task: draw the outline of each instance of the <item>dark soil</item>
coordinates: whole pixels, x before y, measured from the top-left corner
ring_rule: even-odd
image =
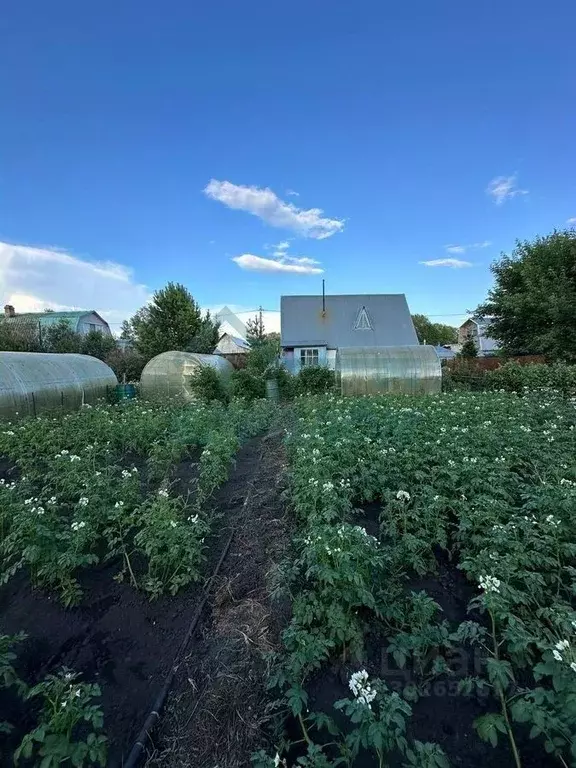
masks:
[[[438,743],[445,752],[452,768],[514,768],[514,761],[507,738],[502,734],[496,748],[478,738],[473,727],[474,720],[487,712],[500,712],[499,703],[489,694],[485,696],[459,694],[456,686],[459,678],[484,674],[484,659],[467,647],[447,659],[455,674],[432,678],[416,703],[411,703],[412,715],[407,720],[407,735],[409,739]],[[386,651],[388,644],[385,632],[374,622],[367,635],[363,662],[353,665],[336,662],[319,670],[306,687],[310,698],[310,711],[322,711],[330,715],[344,732],[350,730],[350,721],[333,707],[335,700],[352,697],[347,683],[352,672],[365,668],[371,676],[383,679],[389,688],[401,694],[405,687],[422,682],[421,672],[411,668],[399,669]],[[483,622],[483,617],[468,614],[467,605],[477,592],[465,576],[441,549],[435,551],[438,572],[408,579],[406,586],[407,591],[426,591],[443,609],[438,620],[447,619],[452,631],[464,620]],[[551,768],[559,763],[556,759],[546,754],[541,741],[528,739],[528,731],[515,723],[514,732],[524,768]],[[375,536],[380,505],[371,503],[357,512],[354,520],[365,527]],[[361,754],[355,764],[360,768],[372,768],[377,765],[376,757],[366,752]],[[389,764],[393,768],[404,764],[399,755],[392,755]],[[295,738],[301,738],[297,725],[293,724]]]
[[[88,572],[82,582],[85,596],[81,606],[66,610],[55,598],[31,589],[24,575],[16,577],[0,590],[0,632],[11,635],[24,630],[29,637],[19,648],[18,671],[27,682],[34,683],[45,674],[66,666],[80,673],[83,680],[100,683],[102,690],[102,701],[111,763],[118,761],[129,750],[173,661],[174,655],[185,634],[202,591],[202,584],[191,586],[174,597],[167,597],[151,602],[127,584],[117,584],[113,579],[119,564],[111,564]],[[249,441],[240,451],[228,481],[215,496],[214,505],[220,521],[209,543],[209,556],[204,569],[207,578],[211,575],[228,535],[228,526],[235,522],[258,464],[261,440]],[[0,700],[0,720],[6,719],[18,726],[6,746],[13,748],[32,725],[32,712],[14,705],[14,699]],[[195,485],[196,465],[188,459],[175,469],[179,491],[185,495],[186,487]]]
[[[256,473],[253,477],[249,493],[240,499],[235,515],[227,518],[237,526],[232,545],[213,590],[205,616],[189,647],[188,652],[181,666],[162,721],[149,746],[148,768],[215,768],[238,768],[249,765],[252,751],[268,747],[270,721],[269,694],[266,689],[268,672],[264,654],[278,648],[281,628],[289,619],[290,606],[286,602],[274,600],[271,595],[276,564],[280,562],[290,539],[282,496],[283,470],[283,448],[279,434],[264,439]]]

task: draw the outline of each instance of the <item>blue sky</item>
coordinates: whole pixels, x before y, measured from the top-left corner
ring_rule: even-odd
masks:
[[[573,43],[576,8],[572,0],[477,2],[419,0],[405,3],[311,1],[275,2],[109,2],[21,0],[4,13],[0,64],[4,77],[0,129],[0,285],[3,301],[14,300],[18,308],[93,306],[118,323],[168,280],[183,281],[202,305],[278,308],[280,294],[319,292],[323,276],[329,293],[406,292],[412,311],[445,316],[463,313],[483,299],[491,281],[488,264],[517,239],[542,235],[576,217],[576,55]],[[446,258],[470,264],[425,265]]]

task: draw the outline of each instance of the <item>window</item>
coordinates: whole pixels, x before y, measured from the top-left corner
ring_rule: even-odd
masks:
[[[97,325],[93,323],[90,323],[89,326],[89,331],[96,331],[97,329]]]
[[[319,350],[316,348],[306,348],[300,350],[300,359],[301,367],[312,366],[317,366],[319,363]]]

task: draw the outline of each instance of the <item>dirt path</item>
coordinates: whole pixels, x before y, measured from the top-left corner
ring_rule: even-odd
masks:
[[[84,680],[101,684],[105,726],[109,741],[109,765],[118,765],[129,750],[172,663],[175,654],[185,634],[203,591],[203,583],[192,585],[174,597],[167,596],[153,602],[127,584],[117,584],[112,577],[118,570],[117,562],[92,569],[82,576],[84,599],[78,607],[66,610],[58,600],[39,591],[32,590],[24,574],[18,575],[0,590],[0,633],[12,634],[23,631],[29,636],[19,649],[19,673],[29,683],[64,666],[81,673]],[[249,491],[254,486],[254,499],[260,491],[255,477],[259,474],[263,439],[257,438],[249,441],[240,449],[228,480],[216,494],[212,504],[218,517],[209,545],[209,555],[204,567],[206,578],[211,576],[232,526],[237,520]],[[19,725],[9,739],[11,748],[16,747],[21,738],[32,726],[29,706],[0,697],[0,715]],[[175,475],[181,479],[183,493],[194,484],[194,461],[189,458],[175,469]],[[235,552],[250,545],[237,539]]]
[[[274,567],[281,559],[290,537],[282,496],[284,454],[280,435],[276,434],[263,439],[256,471],[243,498],[239,497],[236,514],[228,515],[228,521],[237,525],[236,533],[202,621],[180,669],[162,721],[149,748],[148,768],[215,768],[237,768],[250,765],[251,752],[266,746],[265,726],[268,720],[266,705],[269,699],[266,689],[267,669],[262,654],[277,647],[280,630],[286,621],[289,607],[271,601],[270,592]]]

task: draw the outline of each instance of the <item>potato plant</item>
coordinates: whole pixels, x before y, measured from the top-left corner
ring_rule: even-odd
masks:
[[[286,589],[293,597],[293,613],[270,682],[282,690],[285,706],[300,723],[303,743],[318,764],[341,764],[349,752],[351,740],[375,751],[379,765],[387,764],[388,753],[401,751],[406,765],[445,766],[449,757],[437,745],[397,739],[394,724],[371,725],[377,703],[389,695],[379,683],[370,688],[375,700],[357,699],[338,703],[338,707],[351,715],[353,729],[334,737],[328,726],[329,712],[314,712],[306,684],[327,663],[344,665],[353,677],[363,660],[363,639],[368,627],[375,626],[387,637],[386,652],[400,670],[410,664],[413,683],[398,691],[406,706],[423,695],[431,680],[438,679],[457,695],[490,697],[489,711],[473,723],[477,737],[495,746],[502,740],[509,746],[511,762],[519,767],[528,737],[530,752],[548,752],[563,766],[576,765],[576,582],[574,520],[576,505],[576,404],[550,388],[518,394],[501,392],[457,393],[431,397],[378,397],[345,399],[334,396],[299,398],[287,440],[290,469],[290,493],[297,524],[294,544],[297,554]],[[446,620],[439,605],[426,592],[406,590],[407,580],[439,572],[439,556],[465,573],[471,595],[468,614],[455,624]],[[338,530],[353,531],[360,507],[372,501],[380,509],[377,541],[366,533],[339,538]],[[457,675],[453,655],[479,652],[480,669]],[[281,744],[278,760],[284,760],[290,745]],[[367,734],[379,734],[371,745]]]
[[[86,406],[79,412],[58,417],[31,418],[0,429],[0,455],[10,460],[16,469],[15,479],[0,481],[0,582],[5,583],[23,568],[35,587],[57,593],[66,606],[78,604],[82,596],[78,577],[81,571],[103,561],[118,562],[117,579],[143,589],[153,598],[163,593],[175,594],[183,586],[200,578],[200,567],[204,559],[205,538],[210,529],[209,498],[225,480],[241,441],[266,429],[276,410],[269,402],[256,402],[251,405],[233,403],[228,409],[220,403],[187,405],[134,403],[118,405]],[[188,499],[173,494],[171,479],[174,465],[200,451],[199,472]],[[136,567],[135,562],[145,563],[145,570]]]

